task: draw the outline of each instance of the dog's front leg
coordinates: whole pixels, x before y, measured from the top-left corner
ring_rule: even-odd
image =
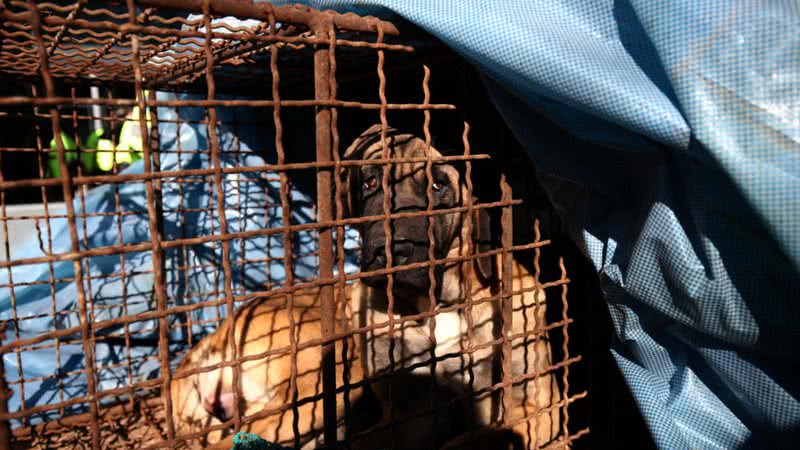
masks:
[[[512,431],[521,436],[526,448],[533,448],[535,443],[540,448],[545,448],[556,441],[560,430],[560,412],[558,408],[547,409],[543,409],[541,405],[536,405],[529,402],[525,404],[516,406],[512,412],[512,418],[527,418],[514,426]]]

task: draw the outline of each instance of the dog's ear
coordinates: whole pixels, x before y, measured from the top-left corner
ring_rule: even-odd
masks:
[[[370,127],[359,135],[344,152],[342,159],[351,160],[361,159],[363,152],[374,143],[380,140],[381,126],[380,124],[375,124]],[[387,135],[389,130],[393,130],[391,128],[387,128]]]
[[[493,243],[491,217],[487,208],[482,208],[473,211],[473,225],[472,229],[473,251],[476,254],[491,251],[494,247]],[[476,258],[474,265],[478,274],[486,284],[491,284],[496,281],[497,275],[496,258],[492,255]]]
[[[359,191],[357,188],[360,184],[360,170],[358,166],[345,166],[340,168],[339,175],[342,188],[344,192],[342,217],[348,218],[359,213],[357,209]],[[373,125],[354,140],[348,148],[344,152],[341,159],[344,161],[358,160],[363,159],[364,152],[374,143],[376,139],[380,139],[380,125]]]
[[[342,218],[349,218],[358,213],[357,206],[360,192],[357,188],[360,184],[360,172],[357,167],[352,166],[341,167],[338,175],[340,178],[340,185],[343,192],[341,193],[342,199]]]

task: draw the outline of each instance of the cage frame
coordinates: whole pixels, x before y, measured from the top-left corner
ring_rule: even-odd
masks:
[[[128,23],[101,25],[131,39],[132,82],[136,95],[135,100],[94,99],[58,96],[52,75],[49,59],[60,38],[48,50],[43,37],[43,26],[63,26],[57,36],[65,35],[70,24],[99,30],[97,23],[42,15],[36,1],[25,1],[28,13],[15,13],[0,5],[0,16],[7,22],[27,22],[32,29],[45,96],[0,97],[0,107],[24,106],[48,108],[54,137],[63,131],[58,105],[137,106],[138,110],[145,173],[136,175],[71,175],[64,143],[55,138],[60,177],[9,181],[0,178],[0,192],[21,188],[60,186],[64,196],[71,246],[69,253],[0,262],[0,269],[9,271],[18,265],[73,261],[81,326],[58,330],[29,339],[0,344],[0,354],[50,339],[80,333],[86,357],[87,395],[60,405],[88,403],[89,412],[60,419],[58,424],[33,425],[41,429],[89,424],[92,449],[100,448],[101,415],[115,416],[129,413],[131,405],[101,407],[97,390],[92,329],[154,317],[159,321],[158,353],[169,356],[168,316],[177,309],[169,307],[165,286],[164,250],[192,243],[217,241],[221,244],[225,307],[232,318],[236,301],[285,293],[290,298],[299,285],[320,287],[323,340],[291,344],[294,354],[303,346],[319,345],[323,347],[322,375],[325,442],[337,442],[336,381],[334,342],[342,336],[336,333],[334,290],[370,274],[345,275],[342,256],[344,227],[355,223],[382,220],[385,233],[386,269],[374,272],[388,275],[389,312],[393,311],[392,273],[412,267],[427,267],[432,282],[434,265],[452,262],[453,258],[436,259],[433,252],[432,217],[445,213],[433,210],[431,166],[439,161],[464,160],[469,175],[471,161],[489,157],[471,153],[466,123],[463,132],[464,156],[432,158],[429,151],[424,160],[427,182],[427,210],[414,213],[390,213],[388,191],[390,165],[399,161],[388,154],[387,134],[389,110],[417,110],[423,113],[425,143],[431,145],[430,123],[432,110],[453,110],[455,105],[430,103],[429,68],[424,68],[422,104],[387,102],[384,67],[385,51],[413,52],[411,46],[385,43],[385,37],[400,34],[394,24],[379,19],[295,6],[283,6],[227,0],[126,0]],[[292,230],[313,229],[319,232],[319,272],[317,280],[298,285],[292,281],[292,270],[286,270],[286,288],[238,295],[233,294],[230,250],[231,240],[247,233],[228,233],[222,177],[227,174],[272,170],[281,176],[281,206],[288,211],[287,169],[316,169],[316,221],[306,225],[292,225],[285,214],[283,227],[270,231],[290,240]],[[216,108],[239,105],[272,108],[275,119],[277,163],[253,168],[222,168],[216,126],[207,126],[212,168],[167,172],[161,171],[158,144],[158,114],[151,122],[146,115],[147,108],[195,106],[207,109],[207,123],[217,124]],[[271,33],[242,40],[261,43],[294,42],[291,38],[277,39],[275,23],[304,24],[312,33],[301,42],[313,46],[314,100],[285,100],[280,97],[277,45],[269,45],[272,82],[272,100],[217,100],[214,69],[217,61],[248,52],[249,48],[219,54],[212,47],[213,40],[220,37],[212,28],[212,16],[232,16],[269,22]],[[137,7],[178,10],[202,15],[204,31],[173,31],[167,35],[203,39],[203,58],[168,76],[173,78],[201,73],[206,77],[205,100],[157,100],[154,91],[167,77],[146,81],[140,60],[140,34],[156,31],[139,23]],[[342,168],[366,162],[340,160],[337,119],[340,108],[361,108],[380,112],[382,157],[377,163],[383,166],[384,215],[349,220],[342,217],[342,187],[337,173]],[[76,188],[98,183],[123,183],[133,181],[145,183],[150,242],[82,250],[74,205]],[[134,251],[151,252],[157,311],[90,324],[83,261],[90,256],[123,254]],[[502,378],[492,387],[501,397],[504,411],[510,411],[514,378],[512,366],[512,296],[520,294],[512,289],[511,270],[513,251],[534,250],[537,272],[540,249],[550,243],[541,239],[537,224],[534,243],[515,246],[512,241],[512,207],[518,204],[504,173],[501,178],[502,199],[498,202],[472,205],[472,181],[467,175],[468,193],[466,204],[449,212],[470,212],[480,208],[501,208],[502,248],[486,254],[500,255],[504,269],[501,292],[494,299],[501,303],[502,338],[492,344],[501,346]],[[163,237],[162,180],[187,175],[212,177],[222,234],[165,241]],[[341,44],[374,49],[378,55],[379,103],[348,102],[337,98],[336,48]],[[287,164],[282,143],[280,113],[282,107],[315,107],[315,161]],[[428,217],[429,262],[397,267],[393,266],[391,220],[413,216]],[[563,409],[564,447],[588,432],[586,428],[570,435],[568,405],[587,393],[569,394],[568,366],[581,360],[580,355],[569,358],[567,326],[572,322],[567,313],[568,276],[562,259],[560,263],[561,278],[551,282],[540,282],[536,273],[536,289],[561,288],[563,319],[551,326],[564,329],[563,361],[553,366],[563,369],[564,398],[557,406]],[[166,410],[167,437],[161,444],[171,448],[177,441],[171,411],[170,384],[174,377],[167,358],[162,357],[160,377],[147,385],[160,383],[160,400]],[[9,420],[36,413],[36,407],[11,414],[6,399],[0,402],[0,450],[11,447],[11,439],[24,433],[9,428]],[[341,30],[376,34],[376,42],[364,45],[336,37]],[[238,431],[242,420],[239,402],[235,400],[232,426]],[[407,317],[402,321],[436,317],[433,300],[430,311]],[[235,353],[232,363],[234,383],[238,383],[241,360]],[[9,392],[4,374],[0,372],[0,391]],[[291,245],[285,245],[287,269],[292,260]],[[469,310],[475,305],[469,296],[462,308]],[[390,313],[389,334],[397,323]],[[296,383],[296,357],[292,371],[292,383]],[[431,335],[435,336],[435,320],[429,321]],[[3,225],[8,221],[3,201]],[[86,3],[77,1],[75,13]],[[505,426],[515,425],[503,415]]]

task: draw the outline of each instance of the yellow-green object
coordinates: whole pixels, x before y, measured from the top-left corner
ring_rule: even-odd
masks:
[[[141,130],[139,120],[140,116],[139,107],[135,106],[126,118],[121,130],[119,142],[117,148],[120,149],[132,150],[136,152],[141,152],[143,146],[142,141]],[[147,129],[150,129],[151,121],[150,111],[146,110],[145,118]]]
[[[90,133],[87,137],[85,147],[87,149],[97,150],[99,142],[104,132],[103,128],[98,128]],[[90,173],[93,172],[96,166],[96,154],[92,152],[81,153],[81,162],[85,170]]]
[[[140,108],[136,105],[126,117],[121,129],[120,134],[116,148],[111,140],[102,138],[104,129],[96,129],[87,136],[85,148],[94,150],[98,152],[85,152],[80,155],[81,164],[88,173],[97,168],[106,172],[113,170],[114,164],[121,165],[129,165],[142,158],[142,151],[143,145],[140,122]],[[78,149],[80,142],[76,142],[64,132],[60,133],[61,141],[66,152],[66,160],[68,164],[73,164],[78,158]],[[50,176],[61,177],[58,161],[57,152],[53,151],[48,154],[48,168]],[[150,129],[152,122],[150,111],[146,108],[145,113],[146,128]],[[50,149],[57,150],[55,138],[50,141]]]
[[[99,141],[104,133],[104,130],[101,128],[99,128],[90,133],[86,140],[86,148],[96,149]]]
[[[60,140],[65,151],[65,158],[68,165],[77,159],[77,154],[76,150],[79,143],[77,143],[68,135],[62,131],[60,134]],[[49,174],[53,177],[59,177],[61,176],[57,150],[58,148],[54,137],[50,142],[50,148],[52,151],[48,153],[48,166]]]
[[[121,130],[118,143],[115,152],[110,142],[103,144],[105,148],[97,148],[108,152],[98,152],[97,162],[100,169],[106,171],[112,170],[114,161],[118,164],[130,164],[140,159],[143,145],[141,136],[139,107],[135,106],[127,116]],[[145,110],[146,126],[149,128],[151,124],[151,118],[149,110]]]
[[[113,168],[115,160],[117,165],[130,164],[136,160],[134,158],[135,154],[129,151],[121,150],[119,145],[115,151],[112,141],[107,139],[100,139],[98,143],[97,162],[98,167],[103,171],[111,171]]]
[[[115,152],[112,141],[105,139],[101,139],[98,144],[97,163],[99,168],[104,171],[111,171],[113,168],[115,160],[118,165],[126,164],[129,165],[138,159],[137,154],[126,150],[122,150],[118,146]]]
[[[98,139],[97,146],[96,162],[99,169],[107,172],[113,170],[114,164],[121,165],[125,164],[129,165],[141,158],[142,146],[142,142],[140,124],[140,110],[138,106],[135,106],[126,117],[125,121],[121,129],[117,146],[114,148],[112,141],[108,139]],[[151,120],[150,111],[146,110],[145,118],[148,129],[151,125]]]
[[[114,158],[114,149],[112,141],[107,139],[100,139],[98,143],[96,158],[97,164],[100,170],[104,171],[108,171],[112,170],[113,166]]]

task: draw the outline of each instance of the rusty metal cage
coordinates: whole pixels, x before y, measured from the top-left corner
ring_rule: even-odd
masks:
[[[1,364],[4,401],[0,402],[0,448],[176,448],[214,432],[233,433],[269,416],[284,415],[292,430],[276,438],[289,447],[324,441],[326,447],[350,447],[371,433],[386,433],[379,443],[388,448],[421,417],[440,429],[448,408],[484,396],[493,404],[485,426],[497,430],[526,424],[530,448],[539,448],[539,416],[557,414],[549,448],[568,448],[589,430],[570,421],[570,405],[588,395],[570,388],[570,368],[582,358],[569,353],[568,277],[563,259],[551,255],[553,279],[544,279],[541,258],[550,245],[531,216],[527,240],[513,239],[527,195],[512,189],[511,159],[499,148],[471,148],[469,125],[447,130],[462,145],[449,155],[432,154],[432,115],[458,113],[455,104],[432,102],[430,75],[393,23],[371,17],[237,0],[129,0],[121,2],[0,1],[0,75],[13,88],[0,99],[0,118],[18,134],[0,136],[0,203],[4,241]],[[403,418],[388,396],[390,416],[383,426],[338,432],[341,422],[353,422],[350,391],[428,366],[433,374],[451,358],[469,357],[485,352],[491,361],[491,382],[446,401],[433,393],[445,380],[434,375],[420,394],[428,405]],[[243,305],[271,301],[289,310],[288,344],[255,356],[233,353],[213,364],[176,368],[184,354]],[[231,416],[188,435],[176,427],[172,391],[178,379],[230,368],[234,385]],[[449,313],[467,317],[458,356],[431,351],[415,366],[395,361],[396,331],[416,325],[436,348],[437,318]],[[467,255],[436,254],[434,218],[460,213],[470,237],[475,213],[482,209],[496,214],[496,246],[483,252],[469,238]],[[287,356],[287,399],[248,415],[241,378],[251,361]],[[462,263],[471,269],[481,256],[499,259],[498,280],[481,298],[473,298],[471,286],[459,301],[443,304],[437,300],[437,267]],[[360,327],[341,325],[349,288],[369,276],[385,276],[389,320]],[[340,172],[369,166],[381,169],[376,181],[383,196],[381,215],[346,216],[347,188]],[[355,336],[383,329],[389,334],[388,370],[349,379],[348,346]],[[384,267],[368,272],[349,269],[347,229],[377,222],[384,231]],[[394,210],[390,193],[395,167],[405,164],[423,168],[425,206],[409,212]],[[420,216],[427,222],[426,260],[399,264],[393,262],[395,223]],[[428,304],[412,314],[399,314],[393,280],[405,271],[423,269],[428,277]],[[122,149],[112,133],[110,149],[80,144],[80,134],[94,126],[115,129],[127,122],[138,128],[141,161],[126,168],[135,149]],[[459,165],[466,194],[460,203],[446,208],[436,207],[434,169],[443,164]],[[512,417],[515,387],[549,376],[559,391],[554,400]],[[416,123],[426,150],[423,156],[401,157],[390,151],[395,116]],[[317,293],[320,337],[295,332],[294,299],[310,288]],[[378,123],[379,156],[371,159],[343,157],[359,123]],[[400,59],[419,89],[401,93],[400,101],[388,98],[386,65]],[[473,190],[489,179],[473,179],[473,166],[491,158],[499,168],[496,199],[474,199]],[[312,394],[297,387],[304,374],[297,355],[306,349],[322,349]],[[493,339],[475,343],[472,310],[492,304]],[[514,300],[533,291],[532,322],[514,326]],[[517,346],[538,354],[537,342],[545,342],[553,358],[530,366],[515,359]],[[244,148],[237,135],[244,126],[257,130],[268,149]],[[313,405],[324,420],[310,426],[311,438],[299,432],[306,405]],[[104,173],[79,161],[111,154],[112,167]],[[251,239],[280,243],[282,251],[252,252]],[[511,269],[518,258],[532,268],[518,287]],[[247,185],[274,187],[274,196],[248,197]],[[36,294],[48,306],[38,311],[24,310],[28,296]],[[254,204],[266,218],[255,227],[245,226]],[[302,185],[316,197],[301,206],[294,189]],[[200,129],[204,139],[183,139],[181,132]],[[303,222],[291,214],[299,208],[312,213]],[[33,212],[14,208],[21,202],[36,203]],[[475,439],[481,427],[470,421],[468,436]],[[209,282],[200,287],[189,279],[199,273]],[[165,145],[164,129],[175,133],[172,145]],[[304,155],[291,150],[306,145],[315,150]],[[48,368],[37,375],[31,368],[38,364]],[[441,446],[438,437],[430,437],[430,447]],[[244,164],[255,153],[264,159]],[[17,251],[24,244],[39,252]],[[309,264],[309,269],[299,274],[298,264]],[[255,272],[258,282],[242,281]],[[28,229],[29,239],[14,237]],[[235,325],[226,330],[235,341]],[[133,351],[149,345],[149,354]],[[113,270],[96,269],[107,262]],[[198,248],[212,256],[200,258]]]

